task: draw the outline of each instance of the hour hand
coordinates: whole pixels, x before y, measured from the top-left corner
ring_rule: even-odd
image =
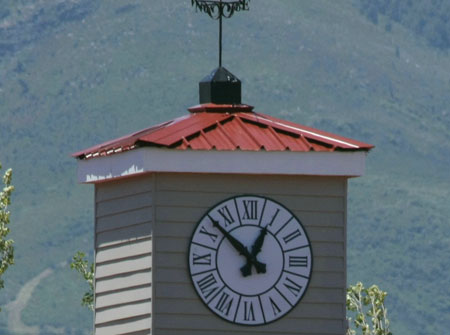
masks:
[[[259,235],[257,238],[254,243],[252,247],[251,254],[254,257],[261,251],[264,240],[267,233],[267,227],[262,228]]]
[[[247,258],[247,262],[241,269],[241,271],[245,277],[251,274],[251,269],[252,265],[254,265],[257,273],[266,273],[266,264],[259,262],[256,257],[259,252],[261,251],[264,240],[267,233],[267,229],[268,228],[264,227],[255,241],[252,247],[252,250],[249,258]]]

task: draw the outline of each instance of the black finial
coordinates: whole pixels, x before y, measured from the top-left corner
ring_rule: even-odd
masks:
[[[200,104],[210,103],[219,104],[226,104],[237,105],[241,104],[241,81],[230,72],[223,67],[219,67],[213,71],[199,83],[200,95]]]
[[[207,13],[210,17],[214,19],[219,20],[219,68],[223,67],[222,66],[222,18],[231,18],[235,12],[244,11],[249,11],[249,0],[221,0],[217,1],[209,0],[191,0],[192,6],[196,6],[194,7],[201,12]]]
[[[228,104],[237,105],[241,104],[241,81],[222,66],[222,18],[231,18],[236,12],[249,10],[249,0],[221,0],[217,1],[209,0],[191,0],[193,6],[201,12],[207,13],[210,17],[219,21],[219,67],[206,77],[199,83],[200,95],[200,104],[211,103],[224,105]]]

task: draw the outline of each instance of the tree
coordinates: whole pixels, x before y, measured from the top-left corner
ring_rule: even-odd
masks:
[[[348,288],[347,293],[346,303],[348,311],[355,313],[355,318],[352,325],[352,318],[348,318],[349,324],[347,335],[355,335],[358,329],[361,329],[363,335],[392,335],[389,329],[389,321],[387,317],[387,309],[385,308],[384,301],[387,295],[387,293],[379,289],[378,286],[374,285],[366,289],[360,281],[357,284]],[[356,328],[356,330],[352,329],[353,324]]]
[[[10,232],[8,226],[10,222],[10,212],[8,211],[8,207],[11,203],[11,195],[14,189],[15,188],[11,185],[12,175],[12,170],[8,169],[3,176],[3,182],[4,186],[2,191],[0,193],[0,255],[1,259],[0,270],[0,289],[4,287],[3,274],[8,270],[9,266],[14,264],[14,241],[11,239],[7,239],[7,237]],[[1,163],[0,165],[0,171],[2,168]]]
[[[71,269],[75,270],[82,275],[84,279],[89,285],[89,289],[84,295],[82,299],[81,305],[87,307],[92,310],[94,310],[94,263],[89,264],[88,260],[86,258],[85,260],[86,254],[79,251],[73,256],[73,259],[70,265]]]

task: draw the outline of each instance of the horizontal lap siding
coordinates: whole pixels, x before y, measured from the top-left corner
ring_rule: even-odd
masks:
[[[225,321],[219,322],[217,318],[209,315],[179,314],[175,317],[171,314],[158,314],[156,317],[157,326],[156,335],[158,335],[159,328],[166,329],[184,329],[182,330],[192,329],[190,335],[196,335],[198,330],[208,330],[210,335],[216,334],[216,331],[228,331],[230,335],[235,331],[240,331],[245,334],[259,334],[263,333],[270,334],[306,334],[310,335],[318,333],[329,334],[337,334],[336,329],[342,329],[342,321],[330,319],[302,319],[285,317],[280,321],[261,327],[245,327],[233,325]],[[290,329],[286,331],[282,330],[283,328]],[[246,328],[245,332],[242,328]]]
[[[177,329],[170,328],[170,329],[158,329],[158,335],[191,335],[193,334],[191,330]],[[196,330],[194,335],[210,335],[212,331],[208,330]],[[214,334],[221,335],[230,335],[229,329],[224,331],[215,329]],[[341,335],[343,332],[337,331],[333,333],[315,333],[310,335]],[[247,335],[250,333],[246,332],[235,330],[234,329],[232,335]],[[274,332],[270,331],[257,331],[256,334],[274,334]],[[286,332],[283,334],[291,334],[295,335],[299,332]]]
[[[215,335],[222,334],[304,334],[324,334],[343,335],[345,331],[345,296],[346,276],[345,243],[346,179],[340,178],[273,176],[243,176],[180,174],[158,174],[156,181],[155,211],[156,217],[154,254],[155,274],[154,334],[188,335],[201,334]],[[208,209],[227,198],[242,194],[254,194],[269,197],[281,203],[291,210],[302,222],[311,241],[314,258],[313,273],[308,290],[302,300],[286,317],[269,325],[257,327],[238,327],[215,316],[199,299],[189,277],[187,263],[187,253],[190,237],[198,221]]]
[[[221,192],[242,194],[243,193],[270,194],[293,195],[321,195],[344,196],[346,192],[342,182],[342,178],[336,177],[317,178],[313,177],[269,176],[251,175],[239,175],[193,174],[189,175],[183,174],[160,174],[158,180],[158,191],[172,190],[175,191],[187,191],[207,193],[211,192],[214,193]],[[244,184],[239,181],[245,179]]]
[[[199,301],[198,297],[192,287],[191,282],[183,283],[176,283],[158,282],[154,284],[157,286],[155,300],[158,301],[166,299],[179,302],[180,303],[185,300],[192,300]],[[316,288],[313,290],[309,290],[302,300],[302,303],[336,304],[343,304],[343,293],[344,289],[324,288]]]
[[[151,176],[136,178],[129,178],[115,182],[100,184],[96,185],[96,243],[95,321],[96,335],[127,334],[151,334],[152,298],[152,269],[153,241],[152,237],[153,221],[153,181]]]

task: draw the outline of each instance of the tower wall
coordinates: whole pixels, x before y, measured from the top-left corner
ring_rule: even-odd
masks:
[[[347,179],[343,177],[331,177],[256,175],[157,173],[96,184],[96,311],[95,316],[96,334],[126,334],[183,335],[206,334],[210,335],[229,334],[345,334],[346,244],[346,205]],[[209,208],[227,198],[241,194],[256,194],[271,198],[285,205],[301,220],[310,238],[313,252],[313,270],[310,285],[303,299],[287,316],[269,325],[253,327],[234,325],[217,317],[198,298],[189,276],[187,254],[190,237],[198,221]]]

